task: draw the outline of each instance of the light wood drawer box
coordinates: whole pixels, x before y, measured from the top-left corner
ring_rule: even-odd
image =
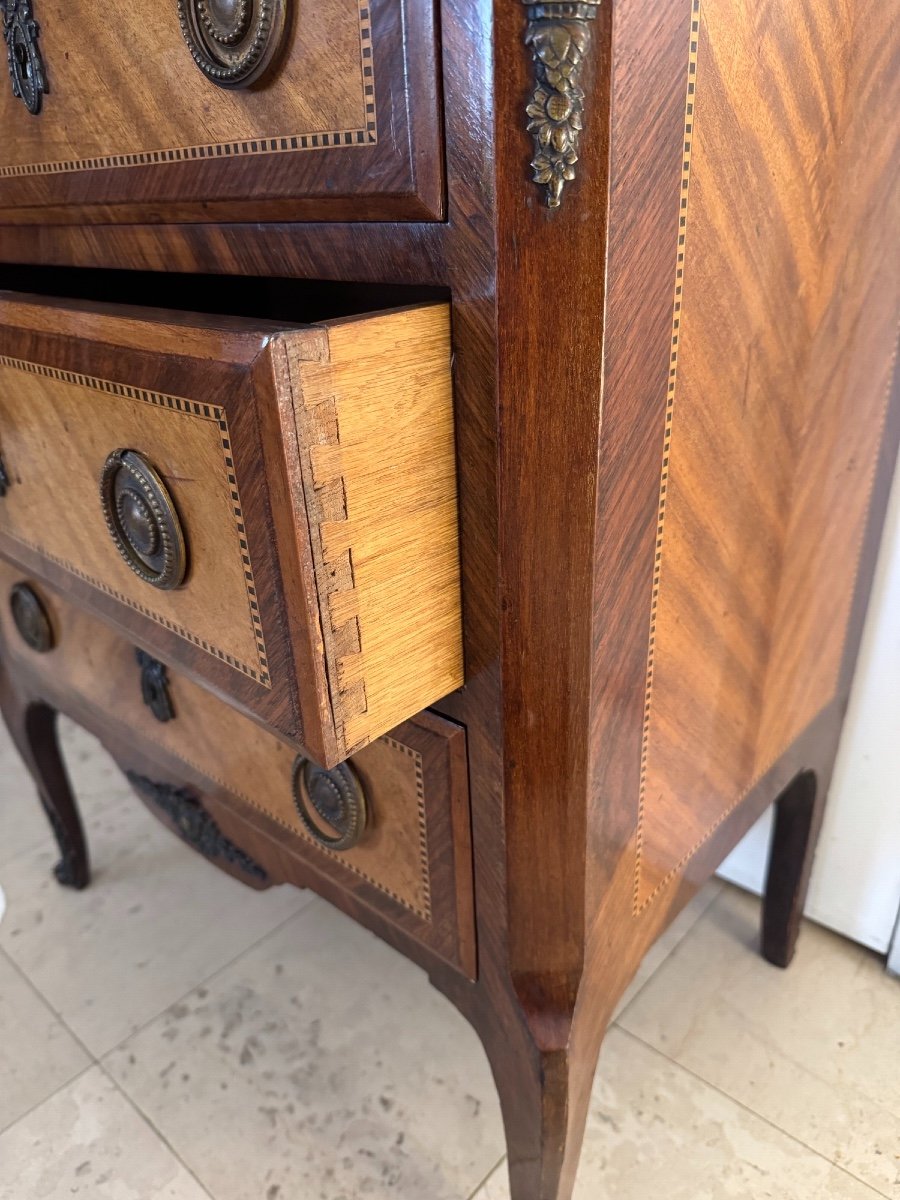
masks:
[[[57,697],[62,708],[77,703],[83,723],[100,735],[152,808],[167,800],[150,786],[169,776],[178,786],[227,805],[235,819],[220,814],[220,823],[243,853],[249,853],[257,867],[246,882],[286,880],[315,888],[340,906],[366,905],[472,977],[476,971],[470,821],[465,731],[458,725],[430,712],[419,713],[356,753],[349,763],[366,802],[366,826],[355,847],[342,850],[326,849],[306,829],[294,796],[297,750],[169,668],[163,678],[171,719],[160,721],[143,698],[141,673],[133,644],[50,589],[0,560],[0,651],[20,679],[30,679],[44,695]],[[53,649],[37,654],[24,643],[14,624],[9,599],[13,588],[22,581],[34,590],[52,627]],[[326,833],[335,832],[315,818]]]
[[[307,749],[315,760],[331,766],[463,683],[455,462],[447,305],[430,305],[300,327],[5,295],[0,300],[0,453],[9,482],[0,504],[0,553],[113,624],[128,637]],[[134,572],[162,560],[162,548],[176,526],[183,532],[187,570],[180,585],[165,591]],[[111,455],[122,449],[137,453],[168,496],[152,490]],[[119,546],[107,524],[98,483],[106,467],[110,515]]]
[[[24,80],[38,94],[16,96],[8,80],[0,90],[0,204],[5,222],[70,223],[301,220],[436,220],[443,216],[443,159],[433,5],[397,0],[315,0],[291,16],[292,0],[250,0],[242,6],[223,0],[163,0],[151,9],[117,0],[99,8],[53,0],[28,0],[40,31],[30,44],[44,67],[45,92]],[[228,72],[250,68],[258,19],[269,13],[269,65],[261,79],[245,76],[226,88],[214,79],[217,57],[232,59]],[[238,32],[237,13],[248,16],[246,34],[229,45],[220,39],[207,53],[196,17],[217,12]],[[191,48],[213,68],[210,77],[197,66]],[[279,31],[279,10],[289,17]],[[40,111],[29,114],[26,98]]]

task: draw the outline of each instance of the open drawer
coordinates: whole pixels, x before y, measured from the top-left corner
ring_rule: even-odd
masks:
[[[301,326],[2,294],[0,298],[0,455],[6,482],[0,502],[0,554],[55,586],[158,657],[297,743],[321,764],[332,766],[463,683],[456,487],[448,305],[434,304]]]

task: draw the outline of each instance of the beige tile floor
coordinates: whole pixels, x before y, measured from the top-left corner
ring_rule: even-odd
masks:
[[[470,1029],[415,968],[323,902],[290,889],[255,895],[202,862],[148,817],[91,739],[67,725],[64,739],[87,819],[95,861],[95,883],[82,895],[60,890],[49,877],[54,853],[27,779],[0,734],[0,881],[9,905],[0,927],[0,1200],[509,1200],[498,1106],[482,1050]],[[576,1200],[900,1200],[900,984],[887,978],[880,960],[816,927],[806,928],[797,962],[787,975],[765,965],[756,953],[757,901],[714,884],[699,897],[645,964],[606,1041],[595,1090]]]

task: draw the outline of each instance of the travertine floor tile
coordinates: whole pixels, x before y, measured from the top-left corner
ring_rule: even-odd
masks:
[[[0,951],[0,1130],[4,1129],[90,1065],[90,1058],[8,959]]]
[[[876,1193],[731,1100],[614,1027],[606,1039],[595,1085],[582,1163],[574,1200],[850,1200],[876,1200]],[[505,1163],[476,1195],[474,1200],[510,1200]]]
[[[101,1055],[304,906],[310,895],[287,886],[257,894],[205,862],[153,819],[117,772],[99,750],[88,752],[95,766],[82,765],[80,776],[99,770],[94,789],[78,790],[86,820],[94,874],[93,883],[83,894],[59,887],[51,873],[58,854],[51,838],[6,864],[0,874],[9,907],[0,926],[0,944],[94,1055]]]
[[[211,1200],[203,1189],[114,1086],[99,1067],[94,1067],[0,1135],[0,1200],[68,1200],[78,1196],[86,1200]]]
[[[885,972],[882,960],[818,927],[805,925],[795,963],[787,973],[771,967],[756,954],[759,901],[728,887],[619,1020],[632,1033],[890,1197],[900,1197],[900,988]]]
[[[499,1107],[484,1054],[473,1032],[416,968],[332,908],[318,901],[199,991],[173,1007],[104,1060],[119,1083],[218,1200],[465,1200],[504,1152]]]
[[[49,828],[40,808],[32,782],[10,740],[4,728],[0,724],[0,868],[8,861],[50,837]]]

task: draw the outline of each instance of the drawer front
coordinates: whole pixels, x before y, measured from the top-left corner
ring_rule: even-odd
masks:
[[[440,306],[287,331],[233,322],[34,304],[10,300],[0,304],[0,454],[9,483],[0,504],[0,551],[101,615],[137,643],[192,675],[331,766],[462,683],[455,475],[446,308]],[[166,575],[163,550],[183,559]]]
[[[310,823],[333,840],[338,832],[320,818],[297,783],[303,756],[173,670],[157,671],[149,689],[132,645],[43,585],[27,578],[11,564],[0,561],[0,622],[5,656],[14,671],[31,678],[42,696],[74,715],[108,742],[125,768],[135,768],[140,793],[153,800],[151,782],[160,772],[226,802],[268,836],[267,842],[253,838],[254,856],[274,878],[288,877],[317,888],[340,904],[344,895],[365,903],[469,974],[475,972],[470,821],[464,730],[432,713],[421,713],[371,743],[349,761],[355,786],[361,791],[366,812],[364,826],[354,847],[332,850],[310,832]],[[22,582],[31,588],[49,623],[51,647],[32,649],[17,627],[9,597]],[[281,861],[284,854],[301,865],[301,876]],[[273,845],[271,862],[264,855],[268,838]],[[156,703],[160,689],[165,692],[165,709]]]
[[[151,13],[118,0],[100,8],[54,0],[13,0],[10,6],[24,15],[29,7],[39,31],[28,36],[29,50],[43,70],[44,89],[36,75],[17,90],[8,81],[0,91],[0,117],[5,134],[0,149],[0,201],[6,222],[436,219],[442,216],[443,192],[433,5],[405,0],[322,0],[302,6],[293,20],[291,0],[252,0],[242,6],[196,0],[163,0]]]

